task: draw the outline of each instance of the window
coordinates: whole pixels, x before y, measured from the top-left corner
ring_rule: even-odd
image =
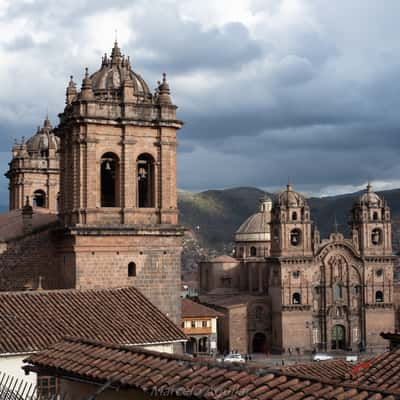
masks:
[[[293,212],[292,215],[292,220],[295,221],[297,220],[297,212]]]
[[[116,155],[112,153],[105,153],[101,159],[101,207],[117,207],[119,201],[117,188],[118,188],[119,173],[118,168],[118,159]]]
[[[292,278],[298,279],[300,276],[300,271],[293,271],[292,275],[294,277]]]
[[[148,154],[143,154],[138,157],[137,162],[137,199],[138,207],[143,208],[149,208],[154,207],[154,160],[152,156]]]
[[[290,241],[291,245],[296,246],[300,245],[301,241],[301,231],[298,229],[293,229],[290,233]]]
[[[379,269],[377,269],[376,272],[375,271],[377,277],[382,277],[383,275],[383,269],[381,268]]]
[[[382,240],[382,233],[380,229],[376,228],[372,230],[371,236],[371,240],[373,245],[377,245],[381,244]]]
[[[333,288],[333,294],[334,300],[341,300],[342,298],[342,286],[339,284],[335,284]]]
[[[34,192],[33,201],[34,206],[38,207],[42,207],[42,208],[46,207],[46,195],[44,191],[42,190],[37,190]]]
[[[205,328],[207,327],[207,321],[202,321],[202,327]]]
[[[54,397],[58,392],[58,380],[56,377],[50,376],[44,376],[38,375],[37,382],[37,386],[38,398],[41,399],[49,399]]]
[[[191,323],[191,328],[195,328],[196,326],[196,324],[194,320],[192,320]]]
[[[136,275],[136,264],[134,262],[130,262],[128,265],[128,277],[135,277]]]
[[[292,304],[296,305],[297,304],[301,304],[301,297],[300,293],[296,292],[292,295]]]
[[[384,295],[382,291],[376,291],[375,296],[375,302],[378,303],[383,303],[384,301]]]
[[[250,249],[250,256],[252,257],[256,257],[257,255],[257,251],[256,247],[252,246]]]
[[[375,212],[373,214],[373,220],[376,221],[378,220],[378,214],[379,213]]]
[[[361,293],[361,285],[357,285],[356,287],[355,285],[354,291],[356,295],[360,295]]]
[[[255,309],[255,319],[257,320],[261,320],[263,315],[263,308],[259,306],[258,305]]]

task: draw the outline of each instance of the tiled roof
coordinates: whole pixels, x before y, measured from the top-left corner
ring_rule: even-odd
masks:
[[[127,288],[88,290],[65,290],[0,293],[0,354],[9,353],[25,353],[43,349],[59,341],[65,336],[82,336],[110,343],[127,344],[142,344],[163,343],[175,341],[182,341],[186,338],[179,328],[160,311],[144,296],[134,287]]]
[[[342,359],[335,360],[330,360],[324,361],[303,363],[281,367],[278,369],[284,372],[305,376],[319,378],[325,378],[335,380],[340,380],[344,379],[346,374],[351,373],[355,366],[355,364]]]
[[[22,209],[19,209],[0,214],[0,241],[8,241],[15,238],[19,237],[23,235],[23,228]],[[32,222],[32,226],[34,230],[39,230],[44,228],[50,225],[56,224],[58,220],[58,216],[54,213],[50,213],[48,210],[40,208],[33,208]]]
[[[253,371],[237,365],[228,366],[209,361],[202,361],[183,356],[163,354],[125,346],[106,345],[102,343],[76,338],[69,338],[49,349],[34,355],[25,361],[30,364],[24,369],[36,371],[43,369],[48,373],[68,378],[68,376],[98,383],[108,382],[117,387],[136,388],[153,395],[176,396],[204,399],[237,399],[254,400],[258,399],[291,400],[341,399],[360,400],[395,400],[395,396],[387,393],[337,384],[327,380],[307,379],[277,371],[257,369]]]
[[[182,318],[197,317],[216,317],[223,316],[223,314],[211,308],[193,301],[189,299],[185,298],[186,299],[182,299]]]
[[[348,374],[346,382],[370,387],[379,390],[386,390],[396,394],[400,399],[400,348],[395,348],[394,350],[386,352],[375,357],[371,360],[360,364],[354,368],[353,367],[352,373]]]

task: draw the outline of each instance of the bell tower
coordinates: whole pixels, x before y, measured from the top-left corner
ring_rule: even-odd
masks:
[[[293,191],[291,184],[287,184],[287,188],[278,194],[272,212],[272,218],[271,223],[272,231],[271,256],[284,257],[312,256],[311,224],[309,207],[303,195]]]
[[[184,124],[176,118],[176,107],[172,101],[165,73],[155,92],[151,93],[146,83],[140,75],[133,71],[129,57],[124,57],[116,41],[109,57],[105,54],[102,59],[100,69],[90,75],[87,67],[79,92],[71,76],[66,93],[66,107],[60,115],[60,124],[56,131],[61,140],[61,219],[63,223],[65,237],[62,248],[65,286],[78,288],[136,286],[156,305],[177,322],[179,318],[180,268],[181,239],[184,231],[178,224],[176,181],[176,133]]]
[[[372,185],[368,183],[366,191],[354,205],[351,211],[350,224],[353,237],[353,242],[355,242],[362,256],[392,256],[391,222],[390,209],[384,199],[380,198],[377,194],[372,191]]]

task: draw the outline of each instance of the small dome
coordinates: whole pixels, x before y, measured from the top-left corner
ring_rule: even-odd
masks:
[[[134,92],[138,97],[150,97],[150,92],[148,86],[141,76],[134,72],[131,67],[129,58],[125,59],[125,56],[122,55],[117,43],[116,41],[110,57],[109,59],[105,54],[102,60],[102,64],[100,70],[91,75],[90,78],[92,84],[93,92],[96,94],[100,94],[103,92],[108,92],[120,89],[125,80],[130,80],[133,82]]]
[[[271,198],[265,197],[260,200],[260,210],[246,219],[236,232],[235,237],[236,242],[250,241],[252,242],[257,241],[270,241],[270,233],[271,211],[272,203]]]
[[[36,134],[27,140],[26,144],[28,153],[31,155],[47,155],[50,147],[55,149],[56,153],[59,149],[59,138],[54,135],[53,129],[51,123],[47,117],[46,118],[42,128],[38,128]]]
[[[376,193],[372,191],[372,187],[370,183],[368,183],[367,187],[367,191],[361,196],[359,200],[361,204],[371,207],[377,207],[381,206],[383,201],[382,200]]]
[[[292,190],[292,188],[290,184],[288,184],[286,190],[284,190],[277,194],[276,199],[276,203],[281,206],[288,207],[286,208],[295,207],[302,207],[306,205],[306,201],[304,196]]]

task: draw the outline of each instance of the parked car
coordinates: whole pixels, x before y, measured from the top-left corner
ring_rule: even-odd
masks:
[[[313,355],[313,361],[322,361],[331,360],[334,358],[331,355],[323,353],[317,353]]]
[[[245,358],[240,354],[230,354],[226,356],[225,356],[223,360],[225,362],[229,362],[233,363],[235,362],[240,363],[244,363],[245,362]]]
[[[346,361],[348,362],[352,362],[356,363],[358,360],[358,356],[356,355],[347,355],[346,357]]]

